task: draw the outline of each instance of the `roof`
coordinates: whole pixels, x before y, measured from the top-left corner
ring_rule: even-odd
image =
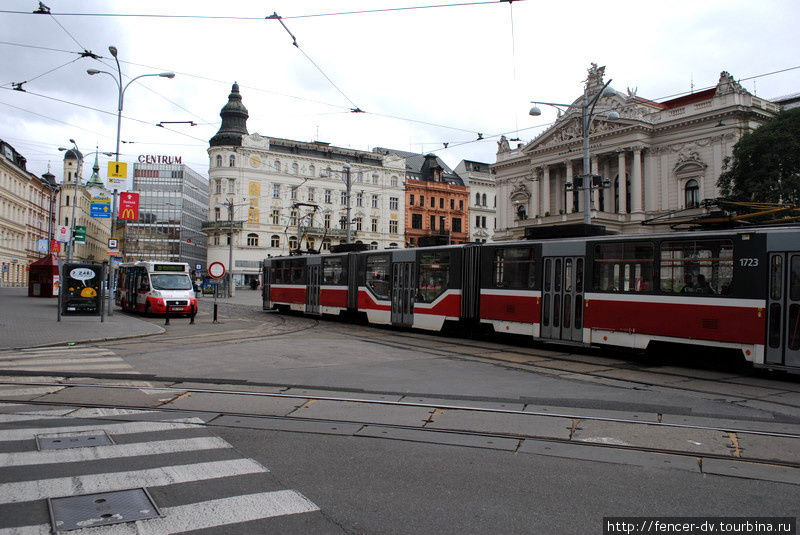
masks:
[[[713,88],[686,95],[662,102],[660,105],[667,109],[671,109],[706,100],[713,98],[716,92],[717,88]]]
[[[65,151],[64,160],[70,159],[71,160],[82,160],[83,158],[83,154],[78,150],[73,149],[69,149]]]
[[[423,154],[380,147],[375,147],[374,152],[399,156],[405,160],[406,166],[406,171],[415,175],[421,178],[422,172],[422,168],[425,161],[425,155]],[[436,156],[436,163],[441,166],[443,171],[443,178],[445,183],[462,186],[465,185],[462,179],[440,158]]]

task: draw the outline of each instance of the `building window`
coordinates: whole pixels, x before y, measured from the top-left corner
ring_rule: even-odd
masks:
[[[280,215],[280,211],[277,209],[273,209],[271,213],[271,222],[274,226],[279,224]]]
[[[314,177],[315,175],[315,167],[313,164],[309,166],[309,176]]]
[[[372,195],[371,200],[371,207],[374,208],[378,208],[378,202],[379,198],[378,195]]]
[[[309,187],[308,190],[308,196],[307,194],[308,201],[314,201],[315,199],[315,188],[311,187]]]
[[[253,247],[258,246],[258,235],[254,233],[249,233],[247,236],[247,246]]]
[[[340,219],[340,229],[345,230],[347,227],[347,220],[346,216],[342,216]]]
[[[357,191],[356,202],[356,206],[359,207],[363,207],[363,191],[359,191],[358,193]]]
[[[235,167],[235,155],[230,155],[229,160],[229,167]]]
[[[699,197],[699,184],[695,179],[691,179],[686,182],[685,189],[685,208],[694,208],[699,207],[700,200]]]
[[[329,250],[330,250],[330,243],[331,243],[329,238],[324,238],[322,242],[321,249],[326,251]]]
[[[280,239],[279,235],[272,235],[271,238],[271,247],[276,248],[280,247]]]
[[[235,191],[235,179],[228,179],[228,192],[229,194],[233,194]]]
[[[369,249],[372,250],[377,250],[378,248],[378,243],[374,241],[370,243]]]
[[[330,228],[331,220],[331,214],[325,214],[324,217],[324,228],[328,229]]]
[[[430,228],[431,230],[435,230],[436,226],[435,224],[436,222],[436,216],[432,215],[430,215]]]
[[[397,234],[398,232],[398,222],[395,220],[390,220],[389,223],[389,233],[392,234]]]
[[[215,221],[219,221],[221,212],[219,207],[215,207],[214,209],[214,213]]]
[[[214,234],[213,237],[213,245],[220,245],[220,238],[219,234]]]
[[[480,228],[481,226],[481,216],[477,215],[475,217],[475,226],[476,228]]]
[[[459,233],[462,232],[461,225],[461,218],[453,218],[452,221],[452,230],[454,233],[457,232]]]
[[[65,206],[67,206],[67,208],[70,204],[70,199],[69,195],[67,195],[65,201]]]
[[[392,187],[398,187],[398,177],[396,176],[391,176],[390,181],[391,188]]]
[[[332,191],[328,189],[327,188],[324,192],[324,202],[327,204],[331,204]]]
[[[221,155],[217,155],[216,158],[216,167],[222,167],[222,157]]]
[[[422,214],[412,214],[412,228],[415,229],[422,229]]]
[[[363,183],[363,171],[359,171],[356,176],[356,182],[361,183]]]
[[[222,188],[221,181],[220,179],[216,179],[215,182],[215,193],[217,194],[221,194]],[[217,157],[221,159],[221,156],[219,156]]]
[[[481,227],[483,228],[487,228],[486,221],[486,216],[481,216]]]
[[[378,218],[373,218],[375,217],[371,218],[371,230],[373,233],[378,232]]]
[[[360,217],[356,217],[358,218],[355,218],[356,229],[357,231],[361,231],[362,229],[362,218]]]
[[[455,201],[454,199],[450,199],[450,209],[453,210],[455,209]]]
[[[290,213],[290,226],[296,226],[297,224],[297,211],[293,210]]]
[[[346,191],[341,191],[340,194],[340,204],[342,205],[346,205],[347,203],[347,195]]]
[[[295,162],[293,162],[291,168],[291,173],[295,175],[299,174],[299,168],[297,163]]]
[[[431,208],[435,208],[435,197],[431,197],[430,200],[430,204]]]
[[[475,204],[476,206],[480,206],[480,194],[476,192],[475,197]]]
[[[483,194],[482,195],[482,206],[486,207],[487,205],[487,198],[485,193]]]
[[[424,196],[422,195],[420,195],[419,202],[419,206],[424,207]]]
[[[372,184],[377,185],[379,182],[379,176],[377,173],[373,173],[372,178]]]
[[[276,159],[274,162],[274,167],[277,172],[280,172],[281,170],[281,164],[280,160]]]
[[[298,190],[298,186],[291,186],[290,195],[290,199],[293,200],[297,200]]]
[[[410,194],[409,197],[409,205],[413,206],[414,204],[415,198],[414,194]]]
[[[463,211],[464,206],[464,202],[463,200],[459,200],[459,210],[462,211]]]
[[[398,210],[398,198],[396,197],[390,197],[390,209],[393,210]]]
[[[292,250],[297,250],[298,248],[298,241],[296,236],[290,236],[289,239],[289,248]]]

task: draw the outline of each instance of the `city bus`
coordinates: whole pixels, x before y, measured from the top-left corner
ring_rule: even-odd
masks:
[[[190,269],[188,263],[147,261],[120,264],[117,273],[117,289],[115,295],[115,302],[123,310],[148,314],[177,314],[196,315],[198,306],[190,273]]]

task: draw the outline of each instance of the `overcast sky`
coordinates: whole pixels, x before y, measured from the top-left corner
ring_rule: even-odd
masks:
[[[183,162],[207,177],[207,141],[220,126],[219,112],[236,80],[249,113],[248,132],[305,141],[318,140],[366,151],[378,146],[421,152],[435,151],[453,168],[462,158],[494,163],[499,132],[526,142],[536,136],[555,115],[547,109],[542,117],[528,117],[530,99],[571,102],[580,95],[590,61],[604,66],[615,90],[638,87],[638,96],[655,100],[715,85],[723,69],[739,80],[800,65],[797,29],[800,1],[693,0],[652,3],[617,2],[531,1],[292,19],[299,15],[434,4],[425,0],[346,1],[122,1],[46,0],[54,16],[0,13],[0,136],[28,159],[28,170],[39,175],[49,168],[61,179],[63,154],[57,150],[74,138],[83,153],[115,150],[117,86],[108,75],[88,76],[86,69],[117,71],[107,46],[116,45],[125,77],[174,70],[176,78],[143,78],[126,90],[121,133],[121,160],[132,162],[141,154],[182,156]],[[800,68],[741,82],[748,90],[768,99],[800,91]],[[259,20],[74,16],[67,13],[143,14],[255,17]],[[39,3],[28,0],[3,0],[0,10],[32,12]],[[278,21],[263,18],[277,11],[298,41],[300,51]],[[195,121],[198,126],[170,125],[170,131],[152,125],[161,121]],[[337,91],[303,54],[307,54],[342,91]],[[101,56],[101,60],[78,57],[84,48]],[[24,82],[25,93],[11,90],[12,82]],[[354,105],[368,113],[348,112]],[[92,155],[85,162],[88,177]]]

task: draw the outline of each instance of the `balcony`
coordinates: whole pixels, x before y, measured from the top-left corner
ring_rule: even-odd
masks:
[[[237,230],[241,230],[245,221],[240,220],[238,221],[219,220],[215,221],[206,221],[201,224],[202,230],[207,231],[227,231],[231,229]]]
[[[335,228],[311,227],[301,226],[300,229],[301,234],[320,236],[326,235],[332,237],[346,237],[347,232],[345,229]],[[358,233],[353,227],[352,232],[352,236],[356,236]]]

